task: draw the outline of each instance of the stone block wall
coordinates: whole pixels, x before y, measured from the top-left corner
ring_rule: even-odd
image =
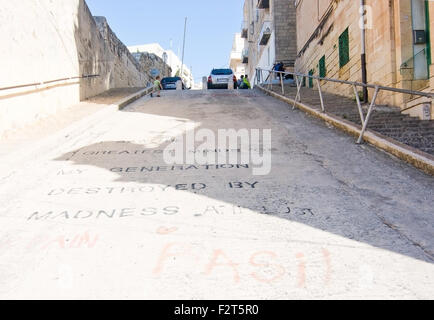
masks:
[[[290,0],[274,0],[273,3],[274,26],[275,38],[275,57],[276,61],[291,61],[295,62],[297,54],[296,10],[295,11],[294,1]]]
[[[314,70],[314,75],[319,75],[319,60],[325,55],[326,67],[326,77],[361,82],[361,37],[359,5],[360,1],[344,0],[297,0],[297,19],[298,47],[296,66],[298,71],[307,74],[310,70]],[[413,45],[411,7],[411,1],[407,0],[388,1],[384,0],[366,0],[367,10],[366,50],[367,64],[367,81],[371,84],[377,84],[397,88],[427,91],[433,91],[432,71],[428,80],[413,80],[412,74],[406,74],[410,71],[401,69],[402,64],[413,57]],[[417,99],[413,96],[385,91],[381,91],[377,99],[377,104],[395,106],[405,109],[410,106],[420,104],[427,100],[426,98]],[[350,61],[343,67],[339,67],[339,36],[347,27],[349,31],[349,41]],[[353,89],[347,85],[328,82],[322,82],[323,90],[350,97],[354,97]],[[414,116],[421,116],[421,107],[417,107],[408,112]],[[433,4],[429,3],[431,25],[433,25],[434,8]],[[373,89],[369,89],[369,98],[373,97]],[[432,64],[429,68],[434,72]],[[431,27],[431,38],[433,33]]]
[[[0,88],[8,87],[98,73],[99,77],[77,80],[69,80],[43,85],[0,91],[0,139],[4,132],[18,128],[93,96],[112,88],[133,86],[138,87],[145,86],[149,77],[139,70],[136,62],[105,22],[99,25],[105,26],[99,30],[84,0],[41,0],[37,1],[3,1],[0,7],[0,40],[4,45],[0,46]]]
[[[151,53],[142,53],[138,61],[139,67],[148,77],[149,79],[148,84],[150,84],[153,77],[151,73],[153,69],[159,70],[161,79],[162,78],[166,77],[170,77],[172,73],[172,69],[164,62],[165,61],[155,54]]]
[[[109,67],[111,70],[111,74],[106,74],[106,79],[110,84],[110,88],[124,87],[145,86],[149,78],[140,67],[139,63],[135,59],[124,44],[118,39],[116,35],[111,29],[105,17],[93,17],[95,21],[97,28],[105,43],[106,52],[109,52]]]
[[[296,65],[296,70],[303,73],[308,74],[311,69],[314,75],[319,76],[319,61],[325,55],[326,67],[326,77],[352,81],[361,81],[360,38],[360,30],[358,24],[358,14],[359,2],[343,0],[338,3],[332,1],[327,11],[320,16],[317,10],[317,0],[301,0],[303,5],[315,11],[313,21],[316,21],[315,28],[310,25],[307,27],[311,33],[303,35],[304,24],[306,24],[308,19],[303,16],[297,16],[297,28],[306,42],[299,41]],[[339,37],[346,29],[347,27],[349,31],[349,45],[350,61],[340,69],[339,62]],[[346,85],[340,85],[335,83],[327,82],[322,84],[325,90],[330,92],[347,96],[353,96],[352,88]],[[299,15],[300,7],[297,12]]]

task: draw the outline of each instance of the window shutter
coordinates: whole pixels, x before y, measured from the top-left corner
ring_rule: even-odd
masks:
[[[339,37],[339,60],[340,68],[341,68],[346,65],[349,61],[349,36],[348,27]]]
[[[326,78],[326,71],[325,54],[319,61],[319,76],[324,78],[325,76]]]

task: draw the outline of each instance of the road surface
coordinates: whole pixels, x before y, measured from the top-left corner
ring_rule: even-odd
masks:
[[[384,299],[434,299],[434,255],[433,178],[390,156],[367,145],[356,145],[353,138],[281,102],[255,91],[209,91],[163,92],[163,98],[142,98],[120,112],[109,106],[46,138],[19,149],[0,154],[0,298],[157,299],[336,299],[359,298]],[[220,163],[216,165],[167,165],[163,158],[163,149],[180,136],[187,123],[197,129],[271,129],[272,173],[263,176],[253,175],[251,163]]]

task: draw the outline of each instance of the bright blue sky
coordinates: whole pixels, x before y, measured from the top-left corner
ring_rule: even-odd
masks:
[[[120,0],[85,0],[94,16],[104,16],[108,19],[108,23],[121,41],[128,46],[157,42],[165,49],[170,49],[170,39],[173,43],[172,50],[177,54],[179,49],[182,54],[182,42],[185,17],[188,17],[185,58],[185,62],[188,67],[192,67],[195,81],[199,81],[202,76],[207,76],[213,67],[219,67],[228,66],[230,53],[234,34],[241,29],[244,0]]]

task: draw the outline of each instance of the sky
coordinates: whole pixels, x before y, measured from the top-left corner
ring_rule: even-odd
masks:
[[[151,43],[159,43],[165,50],[172,49],[181,59],[185,17],[187,17],[187,31],[184,60],[186,65],[191,68],[196,82],[201,80],[202,76],[207,76],[213,68],[228,67],[234,34],[241,31],[244,0],[112,0],[85,0],[94,16],[105,16],[111,28],[122,42],[127,46]]]

